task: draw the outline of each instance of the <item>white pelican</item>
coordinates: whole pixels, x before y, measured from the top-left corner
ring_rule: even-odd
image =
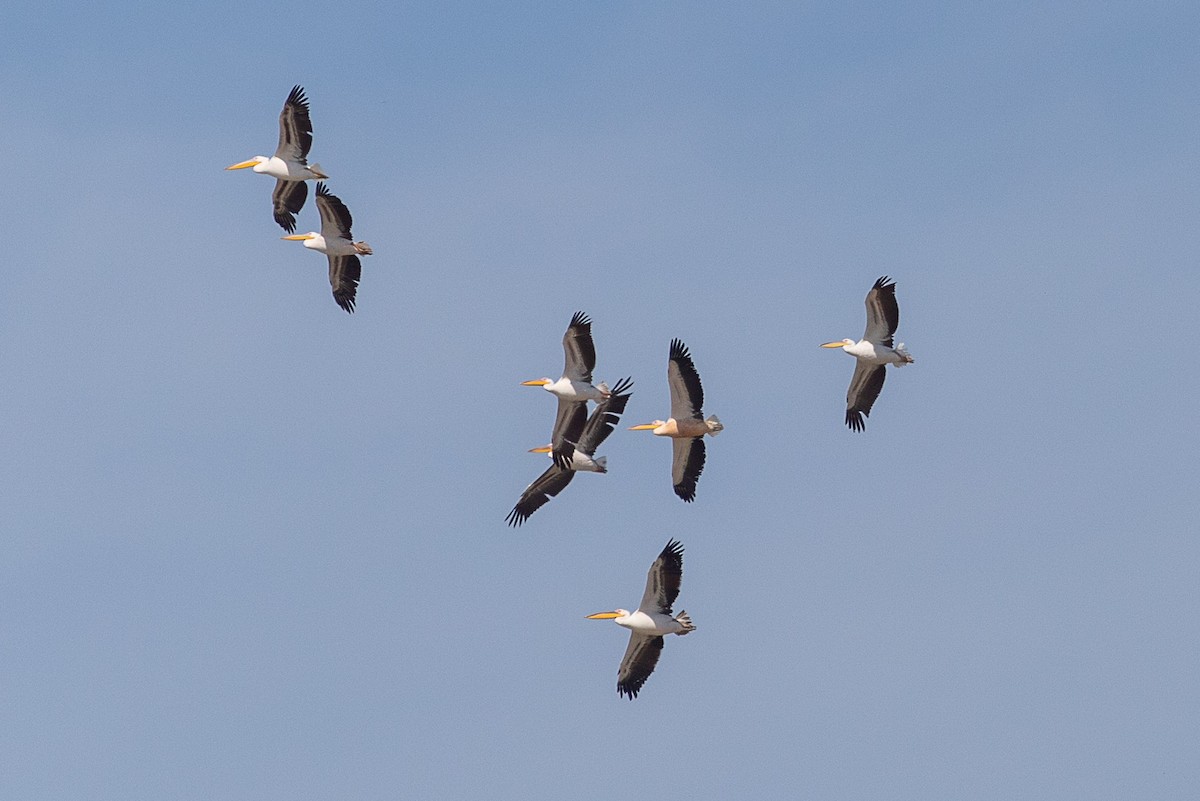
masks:
[[[617,693],[633,700],[655,668],[664,644],[664,636],[668,634],[684,635],[696,629],[685,610],[672,616],[672,606],[678,594],[682,575],[682,547],[678,541],[670,540],[649,570],[644,594],[637,611],[632,612],[622,609],[589,615],[587,619],[612,619],[619,625],[631,630],[630,640],[618,671]]]
[[[254,172],[278,178],[272,197],[275,221],[290,234],[295,231],[295,214],[301,210],[307,197],[306,180],[329,178],[318,164],[307,165],[307,156],[312,144],[312,129],[307,98],[302,87],[298,85],[293,88],[286,101],[279,117],[279,141],[274,156],[269,158],[260,155],[225,168],[229,170],[252,168]]]
[[[591,333],[591,319],[582,312],[575,312],[562,340],[564,352],[564,365],[562,377],[555,381],[545,378],[521,382],[525,386],[540,386],[557,397],[560,401],[579,402],[590,400],[599,401],[608,396],[609,390],[605,384],[592,385],[592,375],[595,365],[596,355]]]
[[[886,376],[885,368],[888,363],[901,367],[914,361],[902,342],[893,348],[893,339],[899,320],[898,304],[895,295],[895,283],[884,276],[876,281],[866,297],[867,323],[863,339],[858,342],[848,339],[821,344],[822,348],[840,348],[857,359],[856,366],[848,389],[845,421],[850,430],[861,431],[865,428],[864,417],[868,416],[884,384]]]
[[[551,453],[554,463],[525,489],[517,503],[506,518],[506,522],[513,527],[520,526],[538,509],[564,489],[578,471],[605,473],[607,460],[604,456],[595,457],[595,452],[612,431],[624,410],[630,396],[631,379],[627,378],[617,382],[609,397],[599,403],[585,424],[581,414],[586,412],[586,403],[577,407],[580,414],[573,414],[565,421],[563,430],[555,429],[551,445],[532,449],[530,452]]]
[[[655,435],[671,437],[673,441],[672,479],[675,493],[686,502],[692,502],[695,497],[696,484],[705,464],[705,448],[702,435],[714,436],[724,428],[715,414],[704,420],[702,413],[703,399],[702,385],[687,348],[679,339],[673,339],[670,346],[667,374],[671,401],[670,417],[667,421],[657,420],[651,423],[634,426],[629,430],[651,430]]]
[[[326,254],[329,262],[329,278],[334,298],[340,307],[349,313],[354,312],[356,291],[361,274],[359,255],[372,255],[373,251],[364,241],[354,242],[351,233],[352,217],[347,208],[338,197],[330,193],[324,183],[318,182],[316,186],[316,201],[321,221],[321,233],[309,232],[305,234],[295,234],[281,237],[286,240],[303,241],[304,247]]]

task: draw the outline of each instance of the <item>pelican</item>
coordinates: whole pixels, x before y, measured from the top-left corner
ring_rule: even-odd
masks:
[[[577,414],[570,415],[561,429],[555,428],[552,445],[533,448],[530,452],[551,453],[554,463],[525,489],[517,503],[505,519],[510,526],[518,527],[538,509],[564,489],[571,481],[575,473],[581,471],[607,473],[606,457],[594,455],[596,451],[618,423],[630,396],[631,379],[626,378],[617,382],[608,398],[600,402],[585,423],[582,418],[586,410],[586,403],[577,406]]]
[[[840,348],[857,359],[856,366],[847,393],[846,424],[852,431],[864,431],[865,421],[885,382],[885,366],[890,363],[900,368],[915,361],[902,342],[893,348],[893,338],[899,322],[899,312],[895,292],[896,284],[884,276],[876,281],[866,296],[867,323],[863,339],[856,343],[851,338],[822,344],[822,348]]]
[[[307,197],[306,180],[329,178],[318,164],[307,165],[307,156],[312,144],[312,127],[310,119],[308,101],[303,88],[297,84],[291,91],[279,116],[279,141],[274,156],[269,158],[260,155],[225,168],[229,170],[252,168],[254,172],[275,177],[277,181],[272,197],[275,221],[290,234],[295,231],[295,214],[301,210]]]
[[[678,594],[682,575],[682,546],[678,541],[670,540],[649,570],[644,594],[637,611],[632,612],[622,609],[588,615],[587,619],[612,619],[619,625],[631,630],[629,643],[619,668],[617,688],[618,694],[634,699],[656,666],[667,634],[685,635],[696,628],[685,611],[672,616],[672,606]]]
[[[601,401],[609,395],[609,388],[603,383],[593,386],[592,379],[596,358],[595,350],[591,334],[591,320],[584,312],[575,312],[563,337],[564,361],[563,376],[556,381],[549,378],[543,378],[522,382],[522,386],[540,386],[560,399],[560,421],[561,417],[561,402],[583,402],[588,400]]]
[[[302,241],[305,247],[326,254],[329,262],[329,278],[334,298],[338,305],[350,314],[355,310],[356,289],[361,275],[361,265],[358,255],[372,255],[373,251],[364,241],[354,242],[351,233],[352,218],[350,212],[338,197],[330,193],[324,183],[318,182],[316,186],[316,204],[321,218],[321,233],[312,232],[283,236],[284,240]]]
[[[629,430],[651,430],[655,435],[671,437],[673,441],[672,479],[675,493],[686,502],[692,502],[695,497],[696,484],[705,464],[705,448],[702,435],[716,436],[724,427],[714,414],[705,420],[702,415],[703,388],[687,347],[679,339],[673,339],[670,346],[667,374],[671,401],[671,412],[668,421],[656,420],[651,423],[633,426]]]

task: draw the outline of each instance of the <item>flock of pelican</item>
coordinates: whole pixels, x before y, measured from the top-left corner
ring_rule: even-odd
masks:
[[[632,378],[623,378],[611,388],[604,383],[593,383],[596,358],[591,319],[582,312],[575,312],[563,336],[564,365],[561,377],[555,380],[547,377],[523,382],[524,386],[541,387],[556,397],[557,407],[549,444],[530,450],[551,455],[552,464],[525,489],[505,520],[510,526],[518,527],[570,483],[576,471],[607,473],[607,459],[595,453],[616,427],[631,395]],[[682,545],[671,539],[650,568],[642,601],[634,612],[623,609],[589,615],[588,619],[610,619],[631,631],[629,643],[618,670],[617,694],[633,699],[656,667],[667,634],[684,635],[696,629],[686,612],[671,613],[682,580]],[[695,500],[697,483],[706,462],[704,435],[714,436],[724,428],[717,416],[703,417],[704,391],[691,354],[681,339],[671,340],[666,371],[671,404],[668,419],[632,426],[629,430],[645,430],[672,439],[672,485],[676,496],[689,503]],[[861,432],[885,381],[887,364],[901,367],[914,361],[903,345],[892,343],[900,319],[894,284],[885,275],[876,281],[866,296],[867,325],[862,340],[845,339],[820,345],[825,348],[840,348],[857,359],[847,396],[845,421],[850,430]],[[588,401],[596,404],[589,416]]]
[[[332,293],[337,304],[348,313],[353,313],[361,270],[360,256],[371,255],[374,251],[363,241],[354,242],[351,232],[352,217],[344,203],[321,182],[330,178],[317,163],[309,165],[307,159],[312,143],[312,128],[307,97],[302,87],[297,84],[288,95],[279,117],[279,141],[274,155],[270,158],[259,155],[225,168],[231,170],[250,168],[255,172],[277,178],[272,198],[274,220],[289,234],[281,239],[303,241],[303,246],[327,255]],[[321,231],[296,234],[296,214],[301,211],[307,198],[307,183],[316,179],[315,200],[321,224]]]
[[[279,117],[279,142],[273,157],[256,156],[225,169],[248,169],[277,179],[272,199],[274,221],[288,233],[282,239],[296,241],[327,256],[333,298],[342,309],[353,313],[361,270],[360,256],[373,254],[367,243],[352,239],[350,210],[322,182],[330,178],[318,164],[307,164],[313,136],[308,101],[299,84],[289,93]],[[576,311],[563,337],[564,367],[559,379],[542,378],[523,382],[525,386],[541,387],[556,398],[556,411],[549,444],[530,450],[550,455],[551,463],[523,492],[505,520],[516,528],[570,484],[576,472],[607,473],[607,459],[596,452],[617,426],[631,396],[632,378],[622,378],[612,386],[594,382],[596,355],[589,316]],[[682,580],[682,544],[671,538],[650,567],[642,600],[635,611],[620,609],[588,615],[588,619],[609,619],[632,632],[618,670],[617,695],[635,699],[656,666],[667,634],[685,635],[696,629],[686,612],[672,613]],[[716,436],[724,427],[716,416],[703,417],[704,391],[691,354],[681,339],[670,341],[667,366],[670,411],[667,419],[629,427],[672,439],[672,488],[683,502],[693,502],[706,457],[704,436]],[[867,325],[862,340],[845,339],[821,344],[822,348],[839,348],[857,360],[846,398],[845,424],[853,431],[861,432],[884,383],[888,363],[900,368],[914,361],[902,343],[892,344],[900,318],[894,284],[885,275],[876,281],[866,296]],[[315,201],[321,223],[321,231],[296,234],[296,215],[304,208],[308,180],[316,180]],[[589,415],[588,402],[596,404]]]

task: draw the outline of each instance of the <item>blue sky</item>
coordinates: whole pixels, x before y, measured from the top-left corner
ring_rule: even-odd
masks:
[[[1189,409],[1200,383],[1187,359],[1198,279],[1200,14],[1193,4],[628,4],[219,4],[197,9],[121,2],[87,9],[52,4],[1,11],[8,281],[0,299],[0,482],[1,796],[25,799],[619,798],[637,794],[694,799],[1193,798],[1200,784],[1197,424]],[[619,429],[605,445],[611,473],[580,478],[516,532],[502,520],[542,467],[554,400],[519,381],[558,373],[562,330],[577,309],[593,316],[600,379],[635,378],[628,425],[665,415],[667,343],[684,339],[722,422],[692,506],[671,494],[667,442]],[[277,110],[297,82],[311,97],[315,158],[372,246],[353,317],[332,303],[322,258],[278,237],[267,178],[221,168],[275,147]],[[638,602],[647,566],[671,536],[686,546],[681,600],[699,630],[668,642],[658,669],[634,703],[614,693],[626,632],[583,615]],[[892,374],[862,435],[841,423],[852,360],[817,344],[862,333],[864,293],[884,273],[897,279],[903,339],[918,362]]]

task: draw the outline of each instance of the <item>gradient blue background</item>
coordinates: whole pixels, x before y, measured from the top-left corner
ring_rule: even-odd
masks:
[[[42,4],[0,11],[5,286],[0,301],[0,796],[11,799],[1065,799],[1194,799],[1200,791],[1200,626],[1195,333],[1200,251],[1200,10],[1192,3],[510,3],[168,4]],[[554,400],[519,381],[559,373],[562,331],[577,308],[593,316],[601,379],[636,378],[627,425],[666,414],[665,358],[672,336],[691,346],[713,412],[725,421],[691,506],[671,494],[668,443],[621,429],[605,445],[612,473],[581,478],[515,532],[502,519],[546,461],[524,451],[547,440]],[[222,167],[275,148],[278,108],[296,82],[309,90],[317,159],[377,254],[366,260],[355,316],[334,306],[321,257],[285,241],[270,215],[271,180]],[[634,703],[614,694],[626,632],[583,615],[638,602],[647,567],[670,536],[687,547],[681,602],[699,631],[667,642],[661,665]],[[898,280],[901,334],[918,362],[890,376],[863,435],[841,422],[853,360],[818,343],[862,334],[865,291],[883,273]],[[310,203],[299,230],[317,227]]]

